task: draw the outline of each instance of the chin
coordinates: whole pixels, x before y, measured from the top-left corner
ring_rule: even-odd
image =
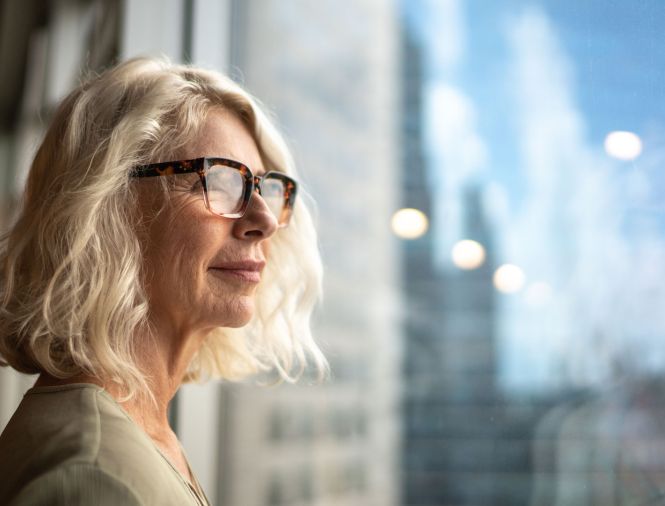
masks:
[[[223,315],[224,323],[219,326],[237,328],[246,326],[251,321],[255,314],[255,306],[253,297],[241,297],[240,300],[234,301],[234,303],[227,305],[219,310],[217,314]]]

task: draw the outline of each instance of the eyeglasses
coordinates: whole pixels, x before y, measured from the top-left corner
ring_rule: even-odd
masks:
[[[260,194],[282,228],[289,224],[297,192],[297,182],[285,174],[277,171],[271,171],[262,176],[254,176],[246,165],[230,159],[211,157],[203,157],[196,159],[156,163],[134,167],[131,173],[131,177],[151,177],[193,173],[197,173],[200,177],[205,205],[213,213],[226,218],[241,218],[244,214],[255,189]]]

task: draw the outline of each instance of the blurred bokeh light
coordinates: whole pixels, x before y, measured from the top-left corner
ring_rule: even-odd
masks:
[[[503,293],[510,294],[519,292],[523,288],[525,281],[525,274],[521,268],[512,264],[502,264],[495,272],[493,278],[494,285],[496,289]]]
[[[617,159],[628,161],[636,159],[642,152],[642,142],[639,136],[632,132],[626,131],[615,131],[608,134],[605,139],[604,146],[607,154]]]
[[[485,249],[479,242],[472,240],[461,240],[455,244],[452,250],[452,259],[454,264],[459,268],[465,270],[471,270],[476,269],[485,263],[486,254]]]
[[[393,215],[391,223],[393,232],[399,237],[403,239],[412,240],[421,237],[427,232],[429,225],[429,221],[426,215],[420,210],[412,208],[404,208],[399,210]]]

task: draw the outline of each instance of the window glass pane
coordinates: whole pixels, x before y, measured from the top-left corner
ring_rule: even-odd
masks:
[[[660,504],[665,493],[665,431],[661,422],[664,409],[665,334],[665,228],[663,163],[665,159],[665,4],[660,0],[623,1],[591,0],[357,0],[341,3],[337,0],[198,0],[194,2],[131,2],[125,13],[91,0],[74,9],[66,2],[32,15],[16,44],[26,55],[26,64],[12,63],[1,108],[0,156],[3,164],[2,224],[10,224],[14,202],[48,112],[87,53],[100,69],[118,52],[127,56],[155,45],[175,60],[191,52],[194,63],[214,63],[265,103],[293,151],[300,186],[297,205],[311,203],[325,268],[324,301],[315,317],[315,336],[329,358],[333,376],[321,385],[309,369],[299,385],[224,384],[173,404],[172,421],[212,502],[222,506],[303,505],[615,505]],[[217,167],[208,174],[210,205],[223,213],[236,210],[243,182],[238,171]],[[1,371],[0,423],[4,424],[32,380]],[[276,214],[281,209],[282,184],[266,180],[262,195]],[[176,23],[146,46],[145,26],[154,33],[154,18]],[[46,79],[49,68],[60,69],[58,80]],[[88,27],[72,36],[71,26]]]
[[[359,407],[366,433],[342,422],[352,413],[332,408],[326,418],[342,449],[350,436],[355,448],[393,451],[394,460],[368,463],[363,498],[375,498],[381,482],[376,476],[394,477],[382,504],[625,504],[648,500],[660,486],[658,448],[659,379],[665,360],[659,337],[662,332],[660,273],[664,268],[659,165],[664,138],[663,91],[665,41],[659,35],[665,8],[653,0],[642,4],[562,1],[359,2],[341,11],[328,1],[307,9],[305,2],[245,4],[243,17],[255,32],[272,33],[270,51],[255,36],[242,39],[239,64],[253,90],[275,108],[296,141],[303,177],[320,210],[320,233],[327,269],[326,304],[318,322],[318,333],[328,344],[333,370],[329,404],[350,402],[349,386],[364,385]],[[341,472],[313,493],[353,505],[353,485],[339,488]]]

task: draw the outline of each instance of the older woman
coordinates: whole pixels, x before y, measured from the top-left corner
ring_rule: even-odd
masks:
[[[213,377],[238,378],[257,371],[276,370],[286,380],[298,375],[309,358],[322,371],[326,364],[309,331],[309,318],[320,289],[321,270],[312,220],[298,196],[293,164],[282,139],[253,99],[230,80],[214,72],[147,59],[135,59],[120,65],[79,86],[61,104],[30,169],[22,207],[15,224],[3,239],[1,253],[0,360],[21,372],[40,375],[0,437],[0,504],[80,504],[179,505],[208,503],[166,418],[169,402],[184,381]]]

